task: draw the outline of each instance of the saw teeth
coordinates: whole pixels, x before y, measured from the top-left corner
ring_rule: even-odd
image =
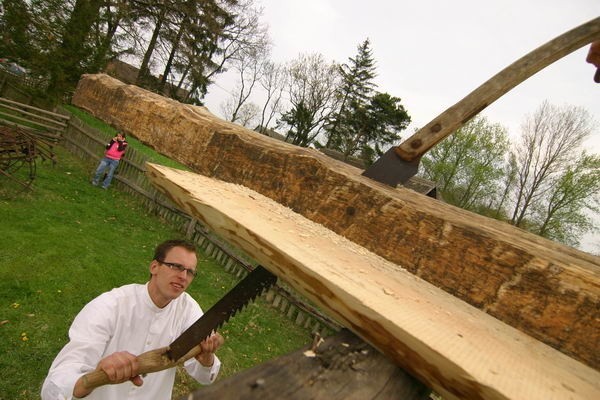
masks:
[[[221,327],[240,311],[244,309],[258,297],[262,295],[265,291],[276,283],[277,277],[272,274],[263,267],[259,266],[247,276],[232,289],[199,319],[176,339],[170,346],[169,354],[169,358],[173,360],[180,357],[186,353],[182,350],[192,348],[188,346],[197,344],[198,338],[204,336],[208,327],[213,326],[212,330],[215,331]],[[210,332],[209,334],[203,340],[210,336]]]

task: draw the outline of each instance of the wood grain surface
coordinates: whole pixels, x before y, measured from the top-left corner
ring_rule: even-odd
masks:
[[[200,175],[147,163],[148,175],[157,188],[215,232],[250,255],[332,316],[399,365],[447,398],[480,399],[585,399],[600,398],[600,373],[456,298],[381,257],[262,195],[243,186],[227,183]]]

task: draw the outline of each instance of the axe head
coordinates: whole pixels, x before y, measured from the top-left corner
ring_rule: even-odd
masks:
[[[384,184],[395,187],[399,184],[404,184],[411,178],[417,174],[420,161],[420,157],[412,161],[405,161],[397,154],[394,146],[385,153],[373,164],[364,171],[362,175]]]

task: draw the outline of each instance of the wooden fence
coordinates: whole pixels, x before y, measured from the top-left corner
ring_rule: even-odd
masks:
[[[4,98],[0,96],[0,118],[3,120],[3,124],[14,126],[25,129],[34,130],[46,136],[58,139],[62,133],[66,130],[70,116],[59,114]]]
[[[145,207],[179,230],[185,233],[186,238],[195,243],[205,254],[218,262],[228,272],[241,279],[255,267],[255,262],[214,234],[210,232],[195,219],[177,207],[161,193],[157,191],[147,178],[145,172],[145,163],[149,158],[130,147],[121,161],[113,179],[118,188],[139,199]],[[297,324],[325,336],[340,329],[339,325],[311,305],[283,283],[278,283],[265,296],[266,301]],[[72,153],[83,158],[99,161],[111,136],[88,126],[64,109],[60,109],[59,112],[70,117],[68,126],[63,136],[63,145]]]

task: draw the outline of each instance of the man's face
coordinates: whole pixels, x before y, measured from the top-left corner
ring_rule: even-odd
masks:
[[[155,304],[159,307],[164,307],[172,300],[180,296],[187,288],[194,278],[187,270],[179,271],[177,267],[172,265],[176,264],[190,270],[196,271],[197,263],[197,259],[195,254],[182,247],[174,247],[168,251],[163,260],[153,260],[150,265],[151,280],[149,286],[150,295]]]

